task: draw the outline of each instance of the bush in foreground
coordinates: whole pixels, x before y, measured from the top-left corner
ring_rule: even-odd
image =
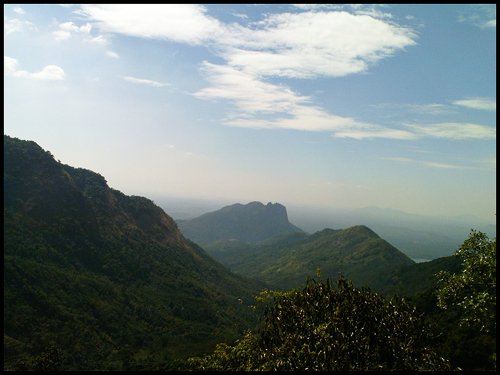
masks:
[[[303,289],[286,292],[264,292],[259,299],[268,305],[256,332],[248,332],[233,345],[218,344],[213,354],[200,358],[192,358],[188,361],[194,370],[278,370],[282,371],[305,370],[325,371],[354,370],[449,370],[449,362],[441,357],[436,349],[439,344],[439,336],[416,314],[415,307],[398,298],[388,299],[366,288],[360,289],[354,288],[351,282],[341,277],[337,282],[337,288],[332,287],[329,280],[309,280]]]

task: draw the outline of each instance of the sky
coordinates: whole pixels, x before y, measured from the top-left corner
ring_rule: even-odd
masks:
[[[184,197],[233,200],[239,202],[257,201],[320,207],[343,208],[380,207],[427,215],[475,215],[495,222],[496,202],[496,5],[459,4],[347,5],[318,4],[154,5],[50,5],[4,4],[4,134],[36,142],[63,163],[92,170],[106,177],[109,186],[130,195]]]

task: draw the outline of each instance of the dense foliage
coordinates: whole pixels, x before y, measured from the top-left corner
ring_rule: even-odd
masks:
[[[277,240],[264,243],[258,246],[244,246],[240,243],[228,242],[205,248],[209,253],[233,271],[247,277],[254,277],[265,282],[273,288],[278,288],[284,290],[300,286],[306,278],[314,276],[315,271],[319,266],[325,276],[335,278],[341,273],[353,281],[356,286],[367,286],[374,289],[380,289],[391,283],[391,278],[399,268],[414,265],[413,261],[400,251],[384,240],[366,226],[360,225],[340,230],[325,229],[311,235],[295,234],[281,237]]]
[[[438,305],[445,309],[451,306],[458,308],[462,312],[461,324],[477,326],[482,332],[496,332],[496,239],[489,240],[486,234],[476,231],[472,231],[469,237],[456,252],[455,255],[463,260],[463,269],[460,273],[452,274],[442,270],[438,275],[442,286],[438,291]]]
[[[393,369],[426,370],[447,369],[449,360],[452,368],[467,370],[495,370],[496,334],[496,240],[490,240],[482,233],[474,232],[454,256],[416,265],[364,225],[342,230],[325,230],[312,235],[296,232],[269,240],[257,246],[237,241],[218,243],[219,256],[248,271],[241,273],[284,287],[297,287],[320,266],[327,276],[335,276],[342,270],[357,286],[367,284],[373,289],[357,289],[342,277],[334,288],[329,281],[311,281],[302,289],[264,294],[255,310],[248,308],[263,284],[232,274],[197,245],[185,239],[172,219],[151,201],[141,197],[130,197],[108,187],[105,179],[97,173],[61,164],[35,143],[4,136],[4,370],[74,370],[273,369],[346,370]],[[405,295],[408,301],[381,296],[371,290],[391,295]],[[188,368],[185,358],[213,352],[212,355],[192,359]],[[255,327],[259,310],[263,317],[257,330],[247,330]],[[441,282],[438,293],[434,276],[439,270]],[[239,337],[234,345],[216,343],[232,341]]]
[[[442,270],[437,274],[440,284],[437,294],[437,305],[442,309],[456,311],[460,326],[468,330],[474,330],[480,333],[473,336],[480,336],[490,344],[485,347],[486,353],[490,353],[489,362],[496,367],[496,239],[490,240],[484,232],[473,231],[456,252],[455,256],[462,260],[463,264],[461,272],[453,274]]]
[[[332,287],[329,281],[309,281],[304,288],[287,292],[273,293],[269,296],[271,301],[257,330],[253,333],[249,331],[233,345],[219,344],[213,354],[202,358],[191,358],[191,365],[197,370],[279,370],[283,371],[298,370],[335,371],[361,370],[446,370],[450,368],[448,362],[439,355],[439,338],[432,328],[423,322],[413,306],[400,299],[394,298],[388,299],[366,288],[360,289],[354,288],[350,281],[340,277],[337,283],[337,288]]]
[[[248,306],[261,286],[233,274],[212,259],[199,247],[182,236],[173,220],[151,201],[141,197],[130,197],[108,187],[104,178],[93,172],[61,164],[35,143],[4,136],[4,370],[22,369],[107,370],[167,369],[176,368],[178,359],[207,352],[219,341],[234,339],[257,321]]]

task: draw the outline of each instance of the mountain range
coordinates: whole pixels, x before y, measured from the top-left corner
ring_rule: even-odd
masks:
[[[343,229],[325,229],[309,234],[289,223],[285,207],[281,205],[278,215],[262,203],[254,202],[248,204],[234,204],[190,220],[178,220],[179,225],[187,236],[195,232],[196,238],[210,255],[236,273],[264,282],[271,288],[286,289],[299,287],[307,277],[314,277],[318,270],[325,277],[335,278],[341,274],[349,278],[358,286],[365,286],[389,294],[411,295],[436,286],[435,273],[441,270],[457,272],[461,261],[455,257],[449,256],[418,264],[397,248],[364,225],[356,225]],[[261,222],[272,222],[278,218],[287,231],[275,231],[271,238],[272,231],[262,232]],[[248,241],[249,233],[260,234],[260,242]],[[256,210],[260,216],[258,220],[251,220],[255,217]],[[191,232],[184,228],[197,228]]]
[[[292,205],[288,207],[290,219],[297,225],[306,231],[313,232],[327,227],[336,228],[346,228],[356,225],[366,225],[403,252],[412,258],[421,258],[429,260],[452,255],[469,235],[472,229],[480,230],[492,238],[496,236],[496,228],[494,212],[492,207],[492,218],[488,220],[472,216],[456,216],[452,217],[420,215],[407,213],[398,210],[374,207],[369,207],[354,209],[338,209],[300,207]]]
[[[34,142],[21,140],[4,135],[4,370],[177,370],[187,357],[211,352],[217,342],[230,342],[255,325],[258,317],[252,306],[259,291],[265,288],[284,290],[299,287],[319,271],[322,277],[335,279],[340,273],[352,280],[356,286],[367,286],[383,293],[413,296],[419,293],[430,293],[436,284],[434,274],[441,270],[458,272],[461,262],[455,257],[446,257],[418,264],[366,225],[355,225],[340,229],[323,229],[310,234],[290,223],[287,210],[282,204],[253,202],[246,204],[233,204],[188,220],[174,220],[152,201],[143,197],[126,195],[108,186],[104,177],[92,171],[63,164]]]

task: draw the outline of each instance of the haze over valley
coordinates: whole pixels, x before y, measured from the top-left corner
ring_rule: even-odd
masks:
[[[490,223],[495,223],[496,191],[496,13],[494,5],[443,4],[359,5],[338,4],[308,5],[277,4],[193,5],[5,5],[4,85],[5,93],[4,134],[37,142],[66,163],[90,169],[105,176],[111,185],[127,194],[225,201],[216,208],[240,202],[281,202],[296,218],[292,206],[315,207],[332,211],[379,207],[426,216],[474,215]],[[306,230],[320,230],[317,224],[298,223]]]

